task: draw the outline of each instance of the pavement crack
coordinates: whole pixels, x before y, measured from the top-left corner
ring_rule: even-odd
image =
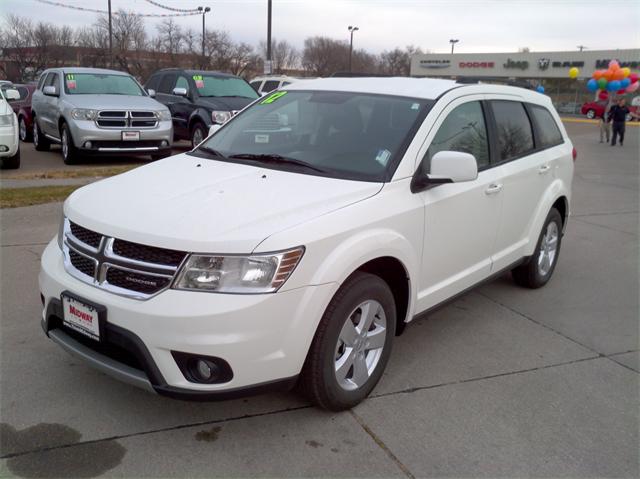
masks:
[[[570,218],[577,218],[591,216],[602,216],[617,215],[626,214],[639,213],[640,211],[636,210],[632,210],[630,211],[624,211],[606,212],[594,213],[572,214],[571,213]]]
[[[387,455],[409,479],[415,479],[415,477],[408,468],[399,459],[389,448],[382,440],[379,436],[374,433],[371,429],[364,421],[361,417],[352,410],[349,410],[349,413],[355,420],[360,426]]]
[[[49,242],[48,240],[47,242],[35,243],[16,244],[12,244],[0,245],[0,247],[4,248],[7,247],[19,247],[38,246],[46,246]]]
[[[626,231],[608,226],[588,221],[584,219],[580,218],[573,218],[573,221],[574,220],[581,223],[590,225],[617,232],[629,235],[636,237],[639,235],[637,234]]]

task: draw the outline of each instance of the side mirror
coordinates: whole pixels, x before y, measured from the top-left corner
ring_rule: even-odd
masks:
[[[185,97],[187,96],[187,89],[182,87],[177,87],[172,90],[173,95]]]
[[[149,97],[154,98],[155,98],[156,94],[156,91],[153,89],[147,89],[147,94],[148,92]]]
[[[6,99],[6,100],[11,101],[19,100],[20,98],[20,94],[18,90],[14,89],[7,89],[4,91],[4,95]]]
[[[56,87],[49,85],[50,86],[45,86],[43,89],[43,94],[49,96],[58,96],[58,93]]]
[[[430,173],[426,175],[418,173],[413,179],[411,185],[412,192],[416,192],[421,191],[432,185],[473,181],[478,178],[477,162],[474,156],[468,153],[453,151],[440,151],[431,158],[431,162]]]
[[[209,136],[213,135],[213,134],[219,130],[222,126],[221,124],[213,123],[209,129]]]

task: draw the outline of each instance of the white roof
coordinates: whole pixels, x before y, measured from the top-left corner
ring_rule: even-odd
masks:
[[[336,77],[330,78],[307,80],[295,82],[285,88],[290,91],[301,90],[342,91],[347,92],[381,94],[397,96],[403,96],[415,98],[434,99],[451,89],[461,85],[452,80],[423,78],[393,77],[363,77],[351,78]]]

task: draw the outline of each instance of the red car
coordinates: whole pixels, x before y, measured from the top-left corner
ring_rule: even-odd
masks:
[[[589,118],[589,119],[600,118],[603,116],[606,105],[606,101],[598,101],[596,102],[588,102],[583,104],[581,108],[581,113]],[[636,106],[628,105],[628,107],[631,112],[638,113],[638,107]],[[629,113],[626,118],[626,121],[630,121],[634,118]]]
[[[36,84],[3,84],[1,88],[4,90],[8,88],[16,89],[20,94],[20,100],[13,100],[9,102],[18,119],[19,131],[19,137],[21,141],[26,142],[31,141],[32,129],[32,120],[31,101],[32,95],[36,88]]]

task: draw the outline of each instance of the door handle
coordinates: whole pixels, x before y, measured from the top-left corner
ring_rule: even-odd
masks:
[[[501,191],[503,186],[502,184],[492,184],[485,190],[485,194],[490,195],[495,194]]]
[[[538,173],[542,175],[548,173],[551,168],[549,165],[544,165],[539,168]]]

